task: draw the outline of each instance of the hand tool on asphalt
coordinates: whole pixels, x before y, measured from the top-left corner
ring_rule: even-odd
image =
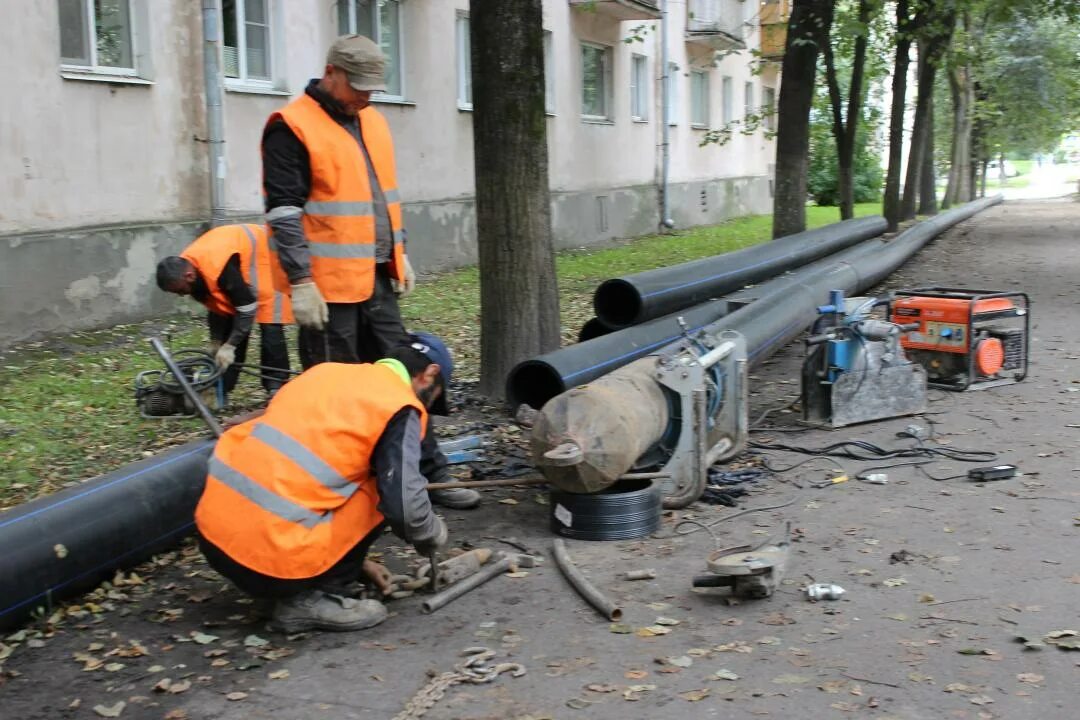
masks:
[[[784,576],[790,552],[790,525],[787,525],[783,541],[776,543],[767,542],[759,547],[742,546],[718,550],[710,554],[706,562],[709,574],[694,576],[692,585],[696,588],[729,587],[732,595],[739,598],[756,599],[769,597],[778,587]]]
[[[1030,299],[1023,292],[1002,292],[942,287],[926,287],[894,292],[889,312],[894,322],[913,323],[917,328],[900,341],[910,358],[926,369],[931,387],[957,391],[982,389],[1021,382],[1027,375],[1030,325]]]
[[[622,619],[623,610],[595,587],[580,571],[572,561],[566,549],[565,541],[561,538],[556,538],[553,544],[553,556],[558,567],[575,591],[601,614],[610,621],[617,622]]]
[[[537,558],[523,554],[500,554],[492,558],[492,562],[478,572],[451,586],[439,593],[429,598],[422,603],[422,611],[428,614],[433,613],[456,599],[497,576],[520,567],[534,567],[537,562]]]
[[[836,427],[922,412],[926,406],[927,374],[923,367],[907,358],[902,347],[902,333],[915,329],[916,325],[904,325],[872,317],[875,307],[889,304],[887,299],[869,298],[844,298],[842,291],[834,289],[830,294],[830,302],[817,308],[820,317],[806,343],[808,350],[801,372],[801,401],[804,423]]]

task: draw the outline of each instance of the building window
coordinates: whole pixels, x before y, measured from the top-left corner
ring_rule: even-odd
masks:
[[[377,94],[377,99],[404,100],[402,44],[403,31],[401,21],[400,0],[339,0],[338,5],[338,25],[341,34],[360,34],[377,41],[387,58],[386,75],[386,92]]]
[[[647,57],[637,54],[632,54],[631,59],[631,115],[633,120],[640,121],[648,121],[649,85],[649,78],[647,70]]]
[[[543,34],[544,67],[545,85],[545,111],[549,114],[554,114],[556,106],[555,101],[555,71],[553,61],[552,32],[545,30]]]
[[[679,121],[678,81],[679,75],[679,69],[677,64],[669,61],[666,76],[666,82],[668,91],[667,98],[667,120],[670,125],[677,125]]]
[[[273,72],[271,47],[270,0],[222,0],[222,16],[223,44],[222,55],[224,76],[239,83],[259,86],[272,84]]]
[[[754,87],[752,82],[746,82],[744,86],[744,119],[754,114]]]
[[[582,43],[582,115],[589,119],[611,120],[611,84],[612,50],[608,47]]]
[[[709,74],[704,71],[695,70],[690,72],[691,88],[691,125],[696,128],[708,127],[709,121]]]
[[[133,29],[133,14],[130,0],[59,0],[60,51],[61,63],[66,68],[95,73],[132,76],[136,75]]]
[[[725,125],[731,123],[734,119],[733,78],[725,76],[722,81],[722,120]]]
[[[770,132],[774,132],[776,128],[776,92],[774,88],[769,87],[765,87],[763,91],[764,95],[763,102],[765,116],[764,125],[766,130]]]
[[[471,49],[470,28],[469,15],[459,12],[456,17],[456,40],[458,91],[458,108],[472,110]]]

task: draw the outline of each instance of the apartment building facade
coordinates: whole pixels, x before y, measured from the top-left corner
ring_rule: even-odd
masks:
[[[195,0],[55,0],[23,4],[0,28],[7,101],[0,106],[0,187],[8,202],[0,206],[0,345],[46,333],[152,316],[176,305],[152,283],[156,260],[176,251],[208,227],[212,171],[224,177],[223,211],[230,220],[245,221],[261,217],[259,141],[265,118],[322,73],[325,50],[336,35],[355,31],[378,38],[390,61],[387,92],[374,98],[394,131],[410,254],[421,273],[461,265],[476,260],[468,0],[201,0],[220,14],[219,66],[223,85],[223,136],[210,137],[204,88],[204,12]],[[675,228],[770,210],[773,145],[767,129],[779,84],[776,63],[757,53],[772,0],[544,0],[546,91],[554,232],[558,247],[577,247],[655,231],[661,223],[662,196]],[[729,124],[735,131],[724,145],[701,145],[708,132]],[[745,115],[764,116],[764,126],[743,135],[740,124]],[[223,142],[224,156],[212,169],[208,145]]]

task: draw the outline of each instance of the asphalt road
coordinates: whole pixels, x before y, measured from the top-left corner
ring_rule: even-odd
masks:
[[[612,628],[569,589],[550,560],[521,577],[501,577],[430,617],[421,614],[417,597],[393,603],[387,623],[362,633],[285,638],[265,632],[243,599],[187,550],[163,559],[159,567],[75,610],[49,633],[19,637],[0,681],[0,718],[95,718],[125,702],[119,718],[305,719],[394,717],[433,673],[450,670],[466,647],[484,645],[528,669],[525,676],[451,688],[425,716],[434,720],[457,718],[880,718],[919,720],[1005,718],[1075,719],[1080,654],[1056,647],[1029,648],[1015,638],[1080,629],[1080,485],[1080,287],[1080,202],[1012,202],[992,209],[944,235],[889,280],[888,287],[939,285],[1025,290],[1034,299],[1031,376],[1020,385],[962,394],[935,393],[928,415],[838,430],[757,434],[791,444],[816,447],[856,436],[891,448],[909,443],[894,435],[910,423],[933,426],[937,442],[954,448],[991,450],[1022,469],[1022,477],[994,483],[931,480],[911,468],[890,469],[888,485],[844,484],[821,490],[794,487],[827,477],[829,463],[813,463],[763,483],[742,506],[755,507],[795,500],[785,509],[748,515],[720,525],[717,542],[725,546],[761,540],[792,522],[796,538],[786,581],[772,599],[734,603],[689,589],[715,542],[704,532],[671,538],[672,517],[658,538],[619,543],[570,543],[571,554],[595,583],[625,607],[625,627]],[[546,497],[535,489],[490,492],[481,510],[448,513],[453,541],[505,549],[487,538],[512,538],[549,553]],[[784,404],[796,395],[801,346],[792,346],[753,372],[754,413]],[[835,582],[847,590],[841,601],[810,603],[799,590],[810,581]],[[733,511],[696,504],[688,514],[707,522]],[[655,567],[656,580],[627,583],[622,572]],[[938,461],[927,468],[938,477],[962,473],[963,465]],[[393,564],[405,561],[401,547],[382,547]],[[772,452],[770,461],[787,465],[802,456]],[[849,474],[871,464],[841,460]],[[791,415],[776,414],[777,423],[788,430]]]

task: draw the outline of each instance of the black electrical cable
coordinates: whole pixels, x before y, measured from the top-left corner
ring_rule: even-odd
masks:
[[[689,519],[682,520],[675,525],[672,532],[672,536],[685,536],[704,529],[718,542],[718,539],[712,529],[717,525],[751,513],[780,509],[787,507],[795,503],[799,499],[797,494],[786,501],[782,503],[774,505],[750,508],[737,512],[707,523]],[[693,525],[697,528],[684,532],[680,532],[679,528],[684,525]]]
[[[765,443],[752,441],[748,443],[751,448],[762,450],[783,451],[816,456],[842,457],[862,461],[867,461],[897,458],[944,458],[960,462],[994,462],[998,454],[992,451],[968,450],[921,444],[906,448],[886,449],[864,440],[855,439],[838,442],[821,448],[809,448],[778,443]],[[856,449],[863,451],[861,455]]]

